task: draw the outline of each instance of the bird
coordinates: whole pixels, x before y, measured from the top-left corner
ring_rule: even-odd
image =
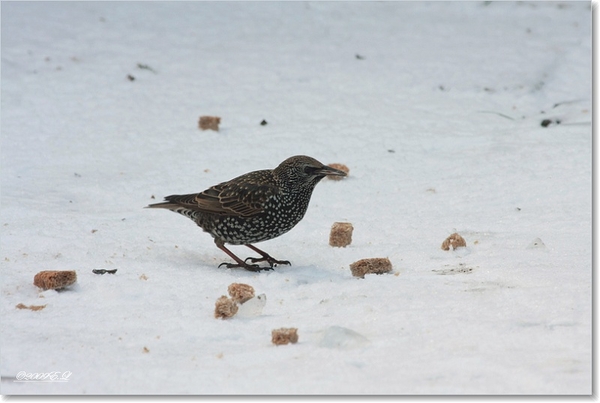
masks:
[[[152,204],[145,207],[167,209],[187,217],[212,236],[217,247],[233,259],[235,263],[221,263],[218,267],[225,266],[229,268],[243,268],[250,271],[272,270],[275,265],[292,265],[289,261],[275,259],[252,244],[269,240],[280,236],[289,231],[302,220],[307,210],[315,186],[326,176],[347,176],[345,172],[325,165],[310,156],[298,155],[286,159],[273,169],[253,171],[210,187],[199,193],[166,196],[163,202]],[[224,245],[244,245],[260,255],[260,257],[248,257],[243,261]],[[266,262],[269,266],[259,266],[259,262]]]

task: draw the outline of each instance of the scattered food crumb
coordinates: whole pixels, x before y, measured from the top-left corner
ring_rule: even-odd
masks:
[[[99,230],[96,229],[93,229],[92,228],[91,233],[95,233]]]
[[[329,167],[340,170],[344,172],[348,175],[349,173],[349,169],[346,165],[339,163],[331,163],[333,164],[328,164]],[[329,179],[336,180],[340,180],[346,177],[341,176],[333,175],[332,175],[327,175],[328,180]]]
[[[107,273],[110,274],[115,274],[117,271],[117,269],[94,269],[91,271],[95,274],[97,274],[102,275]]]
[[[297,328],[281,328],[272,330],[272,343],[276,345],[283,345],[291,343],[297,343],[298,339]]]
[[[331,228],[329,240],[329,245],[335,247],[345,247],[351,244],[352,241],[353,225],[350,223],[335,222]]]
[[[441,246],[442,249],[447,251],[448,250],[452,249],[453,250],[459,247],[466,247],[466,242],[462,236],[461,236],[457,233],[453,233],[447,238],[443,242]]]
[[[214,314],[215,318],[219,318],[223,319],[232,317],[237,313],[238,309],[237,303],[232,299],[225,296],[221,296],[215,303],[215,312]]]
[[[142,352],[145,353],[149,353],[150,351],[147,347],[143,347],[143,348]]]
[[[231,283],[228,288],[228,292],[232,299],[236,302],[242,304],[247,301],[254,297],[255,291],[253,287],[249,285],[241,283]]]
[[[349,265],[352,272],[353,276],[358,277],[364,278],[365,274],[381,274],[390,272],[392,269],[392,264],[388,258],[369,258],[365,259],[362,259]]]
[[[561,123],[561,120],[557,119],[552,120],[550,119],[545,119],[541,121],[541,126],[543,127],[547,127],[551,124],[557,124],[557,125]]]
[[[216,357],[220,359],[222,359],[224,355],[223,352],[221,352],[217,354]]]
[[[140,275],[139,279],[142,280],[148,280],[148,278],[145,274],[141,274],[143,275]]]
[[[61,289],[69,286],[73,284],[77,281],[77,276],[75,271],[43,271],[36,274],[34,278],[34,285],[44,290],[53,289]]]
[[[202,130],[209,130],[219,131],[219,126],[221,119],[220,117],[212,116],[201,116],[199,120],[199,128]]]
[[[149,66],[145,64],[138,63],[137,66],[139,69],[143,69],[148,70],[156,74],[157,73],[154,69]]]
[[[20,303],[16,305],[17,310],[18,309],[28,309],[34,311],[38,311],[43,309],[47,306],[45,305],[31,305],[27,306],[21,303]]]

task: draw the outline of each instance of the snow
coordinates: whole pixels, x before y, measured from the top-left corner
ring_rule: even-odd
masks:
[[[355,2],[290,2],[228,3],[200,2],[2,2],[1,295],[1,394],[592,394],[592,240],[591,11],[590,2]],[[325,163],[344,163],[351,175],[342,181],[323,180],[316,189],[304,220],[288,234],[258,245],[274,257],[293,262],[262,273],[216,267],[229,259],[193,222],[168,211],[142,209],[170,194],[193,193],[252,170],[272,168],[296,153],[310,155]],[[226,320],[214,319],[214,303],[234,281],[252,285],[267,302]],[[41,270],[77,270],[78,283],[68,291],[39,291],[31,282]],[[391,274],[352,278],[348,264],[368,257],[389,257],[395,269]],[[335,221],[353,223],[353,243],[344,249],[328,246],[329,229]],[[20,373],[71,372],[67,382],[14,382]],[[271,344],[271,329],[298,327],[299,343],[280,346]],[[466,238],[467,248],[443,252],[441,242],[454,231]],[[199,131],[197,124],[200,115],[221,116],[221,131]],[[14,308],[18,304],[47,306],[39,311]],[[115,275],[91,273],[96,268],[119,269]],[[241,258],[252,255],[248,248],[232,246]]]

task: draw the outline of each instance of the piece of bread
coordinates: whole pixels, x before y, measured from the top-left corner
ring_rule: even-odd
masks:
[[[462,236],[461,237],[458,233],[454,233],[444,240],[441,246],[442,249],[447,251],[451,249],[453,250],[459,247],[466,247],[466,242]]]
[[[335,247],[345,247],[351,244],[352,241],[353,225],[350,223],[335,222],[331,227],[329,241],[329,245]]]
[[[255,296],[255,292],[253,287],[249,285],[241,283],[231,283],[228,288],[228,292],[232,299],[236,302],[242,304]]]
[[[232,317],[236,314],[238,310],[238,306],[236,302],[232,299],[226,296],[222,296],[215,302],[215,310],[214,314],[215,318],[219,318],[224,319]]]
[[[75,271],[41,271],[34,276],[34,280],[33,284],[38,287],[44,290],[53,289],[61,289],[69,286],[73,284],[77,281],[77,276]]]
[[[221,118],[216,116],[201,116],[199,120],[199,128],[202,130],[209,130],[219,131],[219,126]]]
[[[388,258],[369,258],[365,259],[362,259],[349,265],[352,272],[353,276],[358,277],[364,278],[364,275],[372,273],[375,274],[381,274],[390,272],[392,269],[392,264]]]
[[[297,328],[281,328],[272,330],[272,343],[276,345],[283,345],[291,343],[297,343],[298,339]]]

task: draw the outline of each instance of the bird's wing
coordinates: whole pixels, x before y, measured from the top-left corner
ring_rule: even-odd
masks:
[[[265,204],[270,198],[279,194],[278,188],[270,181],[265,181],[263,177],[256,177],[247,175],[243,178],[237,178],[233,180],[216,185],[196,195],[194,201],[196,205],[195,207],[202,211],[221,214],[234,214],[244,216],[250,216],[262,212]]]

